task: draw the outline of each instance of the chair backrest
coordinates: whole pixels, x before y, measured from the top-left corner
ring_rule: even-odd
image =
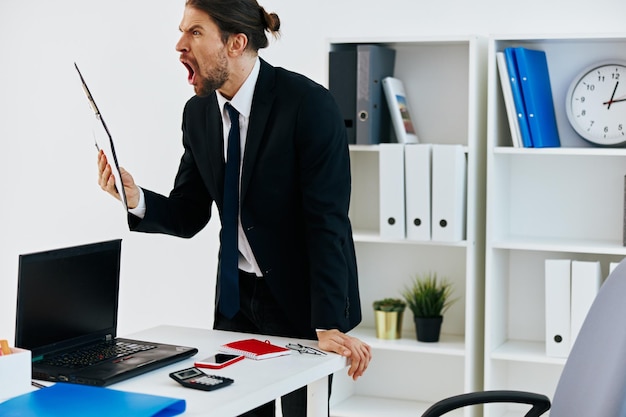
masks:
[[[553,398],[550,417],[626,417],[626,258],[614,270],[601,287],[586,317],[564,367]]]

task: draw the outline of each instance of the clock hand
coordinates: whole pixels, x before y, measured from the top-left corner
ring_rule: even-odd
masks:
[[[602,104],[607,104],[607,110],[610,109],[611,104],[614,102],[613,99],[615,95],[619,82],[620,81],[616,81],[616,83],[610,99],[608,102]]]
[[[608,104],[610,108],[610,104],[620,102],[626,101],[626,97],[625,97],[614,100],[608,101],[603,103],[603,105],[607,105]],[[608,110],[608,107],[607,108]]]

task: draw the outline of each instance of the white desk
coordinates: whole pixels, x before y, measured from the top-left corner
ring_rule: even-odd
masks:
[[[339,355],[329,353],[325,356],[294,353],[290,355],[257,361],[246,359],[220,370],[205,369],[206,373],[226,376],[236,381],[231,385],[215,391],[201,391],[183,387],[169,377],[169,373],[192,366],[195,359],[201,359],[215,352],[220,345],[239,339],[254,337],[283,346],[290,342],[316,347],[316,341],[250,335],[250,334],[171,326],[160,326],[123,337],[197,347],[200,352],[193,357],[110,386],[114,389],[185,399],[187,406],[184,416],[233,417],[266,403],[303,386],[308,385],[308,417],[327,417],[328,375],[345,368],[348,361]]]

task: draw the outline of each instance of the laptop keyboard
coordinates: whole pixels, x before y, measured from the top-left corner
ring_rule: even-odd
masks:
[[[59,355],[44,359],[43,363],[50,365],[67,367],[72,368],[79,368],[96,364],[103,361],[128,356],[138,352],[154,349],[156,345],[131,343],[119,341],[106,342],[73,352],[65,353]]]

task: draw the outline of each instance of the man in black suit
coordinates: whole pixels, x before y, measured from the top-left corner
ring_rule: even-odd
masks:
[[[231,128],[239,126],[237,142],[241,143],[239,205],[237,227],[238,305],[228,313],[226,283],[224,261],[220,259],[214,327],[218,329],[316,339],[321,349],[338,353],[350,358],[349,375],[356,379],[363,374],[371,358],[370,347],[358,339],[344,334],[360,322],[361,316],[355,252],[348,212],[351,184],[347,139],[339,109],[326,89],[303,76],[271,65],[258,57],[258,49],[268,46],[266,31],[277,35],[281,24],[276,13],[268,13],[253,0],[187,0],[180,28],[182,35],[176,47],[181,61],[189,71],[188,79],[196,94],[185,106],[182,125],[184,151],[173,188],[168,197],[138,187],[129,172],[121,170],[130,213],[129,226],[134,231],[163,233],[190,238],[203,228],[211,218],[211,206],[215,203],[222,221],[221,254],[225,253],[225,165]],[[282,399],[284,417],[303,415],[306,405],[306,391],[301,390]],[[110,167],[101,151],[98,161],[101,187],[119,199]],[[259,410],[250,415],[273,415],[273,402],[264,414]]]

